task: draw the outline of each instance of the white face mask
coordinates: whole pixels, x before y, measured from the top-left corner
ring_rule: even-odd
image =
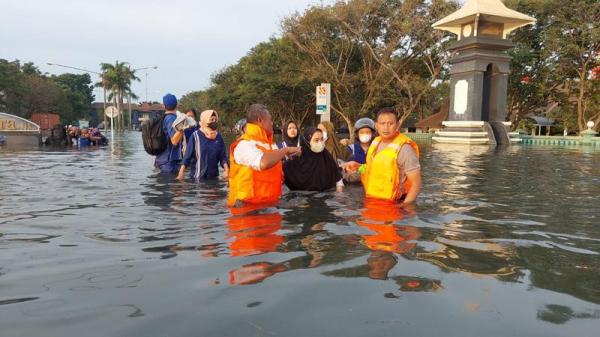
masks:
[[[368,134],[363,134],[359,136],[359,139],[361,143],[368,143],[371,139],[372,136]]]
[[[323,140],[324,142],[328,139],[328,135],[327,131],[322,131],[323,136]]]
[[[311,143],[310,146],[312,152],[316,153],[320,153],[325,149],[325,145],[324,142],[318,142],[316,143]]]

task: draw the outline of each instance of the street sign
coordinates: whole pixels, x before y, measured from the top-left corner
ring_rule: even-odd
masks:
[[[119,114],[119,112],[117,108],[113,106],[108,106],[107,108],[106,106],[105,112],[104,110],[106,116],[110,118],[113,118],[118,116]]]
[[[321,85],[316,87],[316,114],[321,115],[329,115],[331,108],[331,87],[329,83],[322,83]]]

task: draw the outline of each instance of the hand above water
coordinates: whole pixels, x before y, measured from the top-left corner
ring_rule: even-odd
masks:
[[[286,147],[286,156],[291,157],[293,157],[300,156],[302,153],[301,147]]]
[[[345,171],[349,173],[354,173],[358,170],[361,165],[361,164],[355,161],[351,161],[340,165],[341,168]]]

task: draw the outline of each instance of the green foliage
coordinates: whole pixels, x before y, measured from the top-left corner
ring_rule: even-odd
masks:
[[[71,123],[86,116],[90,109],[94,98],[90,75],[65,74],[51,77],[41,73],[37,67],[31,62],[21,64],[18,60],[10,62],[0,58],[0,110],[26,118],[30,118],[32,113],[39,112],[57,113],[63,123]]]
[[[535,24],[517,30],[513,37],[518,46],[509,53],[514,57],[511,66],[512,71],[509,81],[509,109],[511,113],[511,120],[517,122],[527,114],[545,114],[556,119],[570,130],[583,130],[588,119],[600,123],[600,84],[591,74],[592,69],[600,66],[600,3],[596,0],[575,0],[571,1],[549,0],[509,0],[506,4],[510,7],[533,16],[538,20]],[[561,108],[547,112],[548,108],[557,105]],[[524,77],[528,79],[528,83],[521,83]]]
[[[286,119],[293,119],[301,123],[314,113],[314,85],[305,74],[300,62],[302,56],[298,54],[291,42],[285,38],[274,38],[267,42],[261,43],[254,48],[236,64],[228,67],[213,75],[212,80],[212,86],[204,92],[195,92],[188,94],[192,100],[196,100],[197,106],[210,107],[219,111],[222,122],[228,125],[232,125],[238,120],[244,117],[246,108],[253,103],[261,103],[268,106],[273,116],[275,124],[280,126]]]
[[[141,81],[135,74],[135,70],[132,70],[130,66],[127,62],[122,62],[116,61],[114,65],[110,63],[101,63],[100,65],[102,72],[101,77],[101,81],[95,84],[98,87],[102,87],[109,92],[108,101],[112,100],[117,108],[121,111],[124,105],[124,99],[129,95],[133,99],[138,98],[132,93],[131,86],[131,81]],[[117,129],[122,131],[126,127],[131,128],[131,116],[124,117],[125,113],[120,113],[116,120]],[[127,121],[129,125],[125,125]]]
[[[178,109],[183,112],[184,112],[192,108],[196,109],[199,113],[205,110],[210,109],[210,105],[208,102],[208,95],[206,91],[193,91],[181,97],[178,102]]]

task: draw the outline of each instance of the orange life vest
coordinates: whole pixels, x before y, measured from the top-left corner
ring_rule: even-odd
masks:
[[[381,142],[381,137],[376,137],[370,146],[367,153],[366,160],[366,171],[361,177],[365,191],[367,197],[386,200],[397,201],[403,194],[410,190],[410,183],[407,179],[403,187],[401,186],[400,175],[397,163],[398,155],[402,147],[406,144],[412,147],[419,157],[419,149],[416,143],[406,136],[402,134],[398,134],[393,141],[380,151],[376,153],[378,147]]]
[[[246,126],[246,132],[230,146],[230,160],[229,187],[228,206],[234,206],[237,200],[252,204],[277,202],[282,192],[283,174],[281,162],[269,169],[261,171],[254,170],[250,167],[236,163],[234,155],[234,151],[240,141],[252,141],[256,142],[257,148],[264,153],[267,153],[277,149],[272,145],[273,141],[272,137],[268,137],[265,130],[257,125],[249,123]]]
[[[416,227],[408,225],[400,226],[393,223],[400,220],[405,216],[399,204],[384,200],[367,198],[364,202],[364,208],[361,212],[361,217],[357,219],[356,224],[370,230],[373,234],[362,235],[362,240],[364,245],[371,250],[376,251],[384,251],[398,253],[405,253],[413,249],[417,244],[413,241],[420,237],[420,232]]]

